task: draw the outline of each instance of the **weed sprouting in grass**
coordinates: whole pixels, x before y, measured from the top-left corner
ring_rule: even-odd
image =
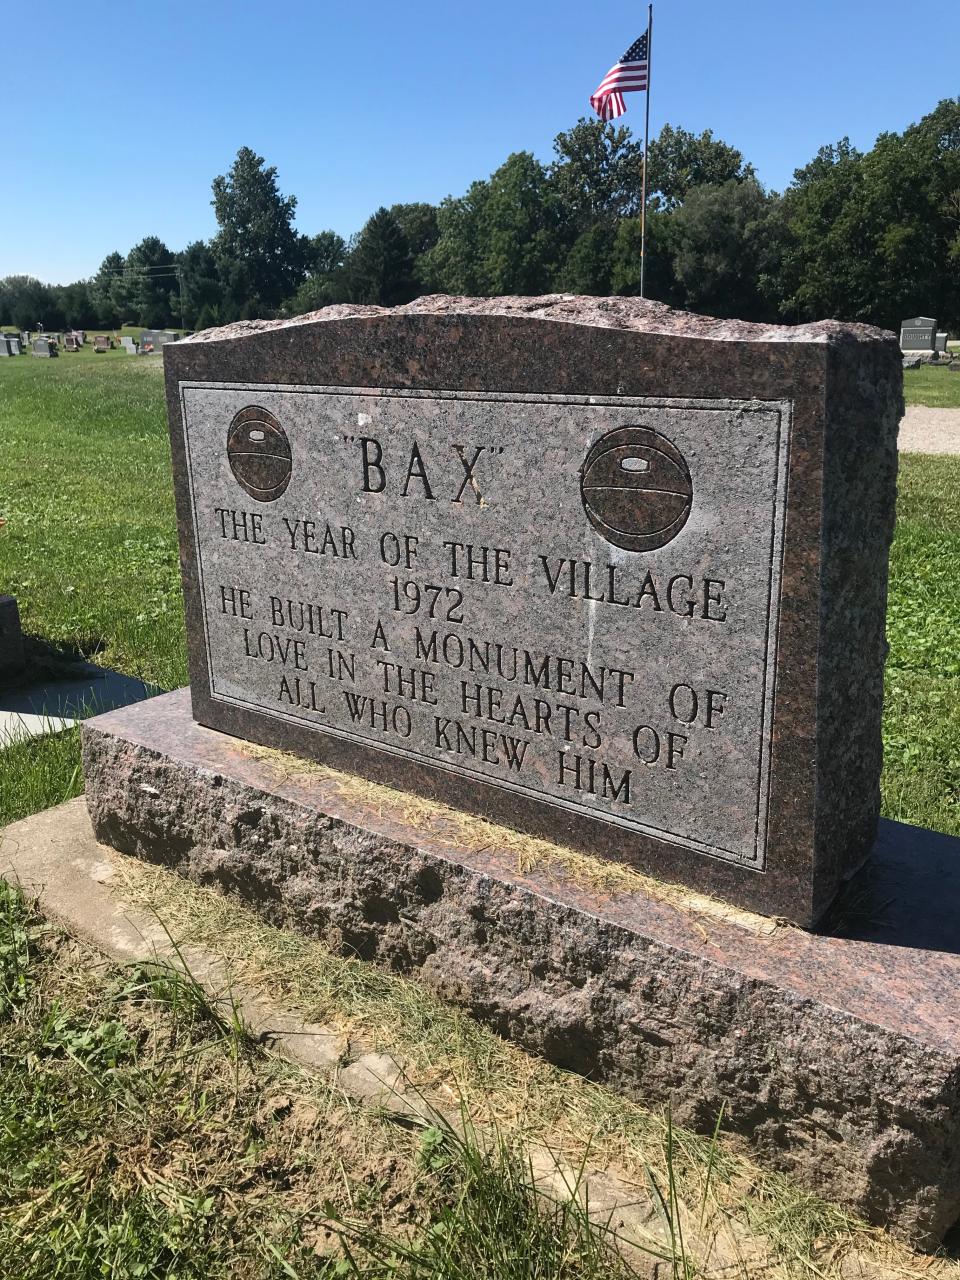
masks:
[[[169,1010],[175,1028],[183,1027],[189,1035],[199,1025],[229,1047],[230,1055],[235,1062],[260,1050],[261,1039],[250,1027],[232,988],[228,986],[221,992],[211,993],[193,973],[183,950],[163,921],[158,917],[176,961],[161,959],[135,964],[123,989],[128,997],[144,996]]]
[[[32,950],[35,939],[45,926],[31,913],[20,890],[0,879],[0,1018],[4,1017],[15,1007],[23,1004],[26,996]]]

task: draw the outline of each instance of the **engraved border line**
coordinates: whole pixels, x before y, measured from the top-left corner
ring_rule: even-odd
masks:
[[[225,693],[216,687],[209,631],[193,469],[186,410],[186,391],[267,391],[279,394],[342,396],[360,399],[441,399],[524,404],[567,404],[585,407],[699,409],[718,411],[717,399],[665,397],[576,396],[548,393],[509,393],[391,388],[368,388],[266,383],[231,383],[185,380],[179,382],[182,427],[192,503],[194,543],[200,590],[210,693],[212,699],[281,721],[352,741],[366,748],[383,751],[449,773],[469,775],[485,785],[506,789],[553,807],[605,822],[755,871],[765,871],[769,811],[771,734],[767,727],[772,718],[785,542],[783,532],[791,415],[788,401],[734,400],[739,412],[776,412],[778,421],[775,448],[776,463],[767,600],[766,635],[759,739],[757,808],[753,854],[730,850],[611,813],[490,775],[460,763],[453,765],[413,749],[396,747],[331,724],[265,708],[260,704]],[[776,626],[771,626],[774,597],[776,601]]]

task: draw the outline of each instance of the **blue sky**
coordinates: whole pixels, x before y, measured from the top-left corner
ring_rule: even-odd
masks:
[[[174,249],[215,232],[209,183],[228,168],[239,146],[248,144],[277,166],[282,192],[298,196],[297,226],[308,234],[329,227],[349,236],[378,205],[461,193],[473,178],[486,176],[512,151],[527,149],[547,161],[555,134],[589,112],[589,92],[645,25],[645,5],[608,0],[587,4],[564,0],[489,0],[470,6],[442,0],[252,3],[248,0],[129,1],[118,5],[7,5],[0,30],[0,79],[6,111],[0,146],[0,275],[25,272],[56,283],[91,275],[109,250],[125,252],[146,234],[157,234]],[[781,189],[819,146],[846,134],[865,149],[882,130],[901,130],[960,89],[960,36],[941,3],[905,7],[901,0],[810,0],[803,6],[776,0],[658,0],[654,10],[651,133],[666,121],[697,132],[707,127],[742,150],[766,185]],[[643,135],[643,97],[633,95],[625,121]]]

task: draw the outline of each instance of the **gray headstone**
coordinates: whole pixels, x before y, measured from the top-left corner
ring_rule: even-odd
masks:
[[[902,362],[902,367],[906,370],[920,368],[923,362],[919,356],[904,356]]]
[[[165,345],[178,341],[178,335],[172,331],[162,330],[143,330],[140,341],[140,354],[149,354],[159,352]]]
[[[24,660],[23,640],[17,603],[13,597],[8,595],[0,595],[0,680],[8,679],[22,668]]]
[[[11,357],[14,353],[11,342],[4,337],[0,337],[0,358]]]
[[[946,353],[947,350],[948,332],[937,332],[935,336],[935,350],[940,353]]]
[[[108,336],[104,335],[97,335],[94,340],[94,351],[99,353],[109,351],[112,345]]]
[[[168,346],[165,356],[185,585],[194,715],[202,723],[423,793],[808,925],[821,914],[845,873],[868,853],[878,817],[887,558],[893,523],[901,374],[898,344],[878,331],[829,323],[785,330],[706,320],[629,299],[429,300],[391,312],[338,309],[313,321],[228,328]]]
[[[55,356],[58,354],[56,345],[53,341],[45,337],[41,338],[39,337],[33,340],[32,347],[32,355],[45,358]]]
[[[901,328],[900,345],[902,350],[934,350],[934,337],[936,330],[936,320],[929,317],[919,316],[901,321]]]

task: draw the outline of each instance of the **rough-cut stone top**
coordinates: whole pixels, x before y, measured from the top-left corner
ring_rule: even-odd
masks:
[[[480,298],[429,295],[395,308],[356,304],[334,305],[290,319],[242,321],[198,333],[182,341],[193,343],[223,341],[273,330],[294,328],[321,322],[369,318],[383,315],[406,316],[489,316],[526,318],[597,327],[704,339],[749,342],[832,343],[883,339],[897,343],[894,333],[863,324],[848,324],[830,320],[795,326],[758,324],[739,320],[712,318],[674,309],[661,303],[630,297],[593,297],[561,294]]]

